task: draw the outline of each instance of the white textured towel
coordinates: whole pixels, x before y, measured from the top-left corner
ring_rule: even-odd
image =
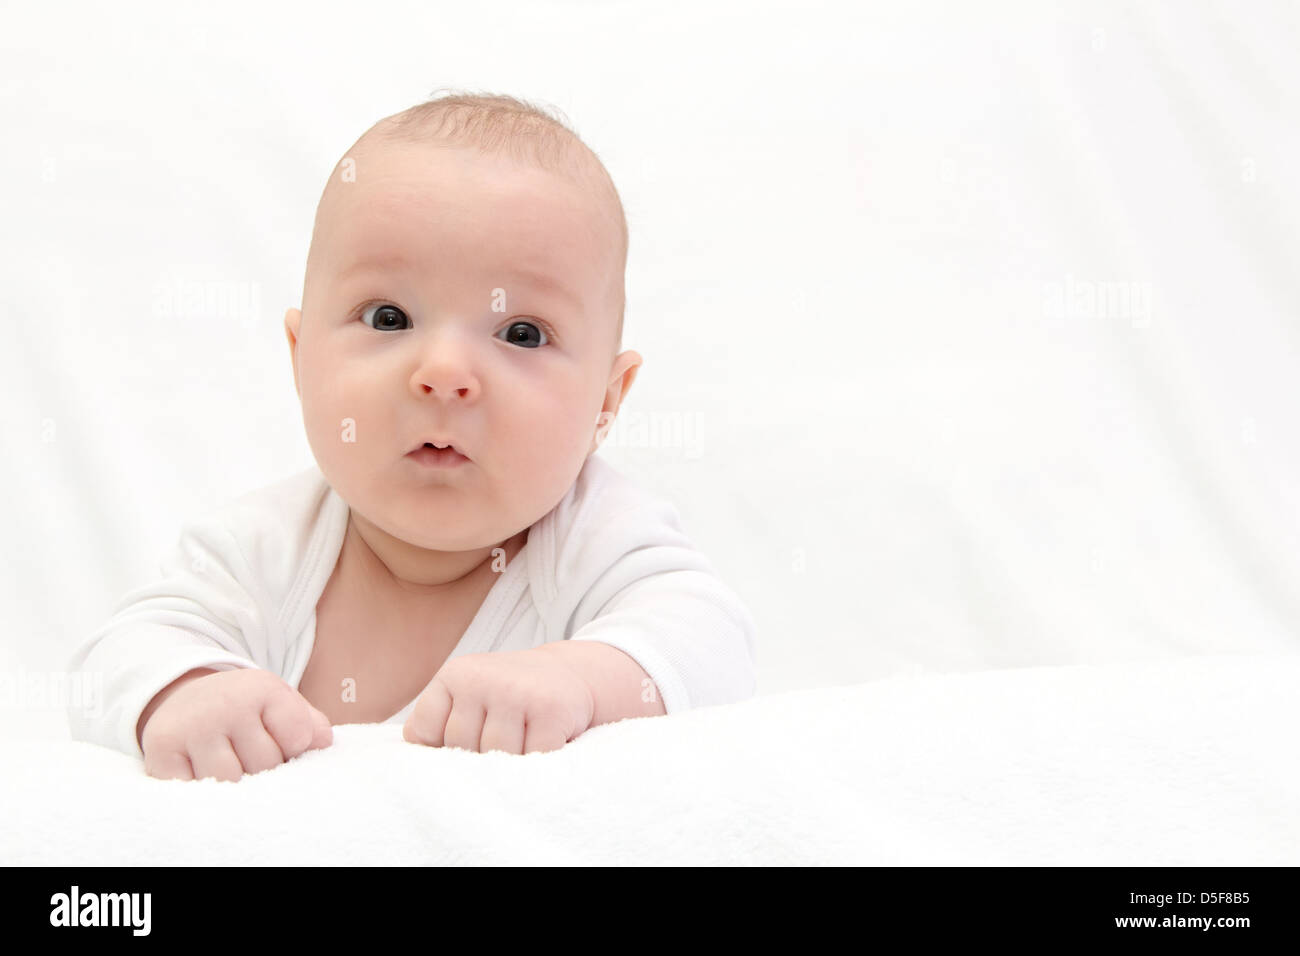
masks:
[[[160,781],[145,776],[140,761],[92,744],[52,741],[0,741],[10,771],[0,788],[0,862],[7,864],[102,865],[271,864],[874,864],[1295,865],[1300,862],[1300,776],[1295,761],[1300,655],[1253,655],[916,677],[762,696],[746,702],[597,727],[556,753],[521,756],[427,748],[405,743],[398,725],[336,726],[333,745],[237,783]]]

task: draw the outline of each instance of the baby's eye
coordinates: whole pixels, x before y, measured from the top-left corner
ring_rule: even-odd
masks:
[[[361,315],[362,322],[379,331],[400,331],[410,326],[410,320],[400,308],[387,304],[377,303],[366,308]],[[528,322],[515,322],[505,329],[506,342],[528,348],[535,348],[549,343],[549,337],[537,326]]]
[[[524,322],[514,322],[505,330],[507,342],[529,348],[536,348],[548,342],[545,333],[532,323]],[[538,342],[534,339],[534,335],[541,335],[545,341]]]
[[[400,308],[385,304],[375,304],[364,310],[361,316],[364,323],[380,331],[402,330],[393,328],[387,323],[394,322],[409,321]],[[374,322],[368,321],[365,317],[374,311]]]

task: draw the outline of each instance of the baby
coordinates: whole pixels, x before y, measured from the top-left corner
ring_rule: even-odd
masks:
[[[317,465],[187,524],[157,583],[131,591],[71,660],[71,669],[103,677],[103,713],[69,709],[72,736],[143,757],[145,772],[158,778],[237,780],[331,743],[333,723],[402,722],[409,742],[517,754],[558,749],[595,725],[745,699],[755,693],[755,628],[747,609],[682,533],[677,512],[594,454],[636,376],[642,357],[621,347],[628,231],[618,193],[600,159],[562,122],[515,98],[456,94],[431,100],[374,124],[346,153],[321,196],[307,260],[302,309],[288,309],[285,326],[306,434]]]

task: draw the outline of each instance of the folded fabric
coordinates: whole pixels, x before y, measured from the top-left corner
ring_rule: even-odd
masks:
[[[1300,862],[1300,774],[1295,761],[1300,655],[1225,656],[899,678],[844,687],[798,691],[594,728],[557,752],[521,756],[423,747],[403,741],[397,724],[336,726],[333,745],[240,781],[161,781],[145,776],[140,759],[82,742],[4,741],[0,751],[11,769],[0,786],[0,861],[19,865],[514,864],[1294,865]]]

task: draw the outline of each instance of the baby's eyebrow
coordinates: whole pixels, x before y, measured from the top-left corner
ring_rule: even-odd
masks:
[[[376,256],[366,256],[354,261],[338,273],[338,280],[346,280],[361,272],[369,270],[384,271],[397,267],[403,267],[411,264],[411,259],[400,253],[391,253],[386,255]]]
[[[514,272],[513,278],[564,299],[576,310],[581,310],[582,306],[581,298],[566,285],[545,272],[533,269],[521,269]],[[507,294],[510,289],[507,285]]]
[[[563,299],[574,311],[581,312],[583,305],[582,298],[567,285],[542,268],[523,266],[514,266],[504,273],[501,281],[492,286],[504,288],[508,297],[512,286],[528,285],[547,294]],[[398,251],[386,254],[364,256],[348,265],[338,272],[338,281],[344,282],[366,271],[386,271],[408,267],[415,268],[416,264],[414,260]]]

